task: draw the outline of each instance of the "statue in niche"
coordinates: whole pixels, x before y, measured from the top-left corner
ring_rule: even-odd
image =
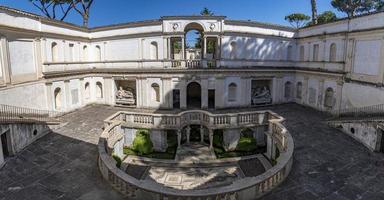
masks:
[[[124,90],[123,87],[120,86],[118,91],[116,93],[116,99],[117,103],[125,104],[130,105],[135,105],[136,101],[135,100],[135,94],[134,94],[132,89],[128,88],[128,90]]]
[[[252,94],[252,104],[254,105],[258,104],[262,104],[271,103],[272,101],[271,93],[270,93],[269,89],[265,86],[263,87],[258,87],[253,89]]]

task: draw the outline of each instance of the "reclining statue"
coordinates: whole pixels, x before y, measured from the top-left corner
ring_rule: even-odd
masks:
[[[118,91],[116,93],[116,97],[117,103],[132,105],[135,105],[135,96],[133,92],[129,90],[124,90],[123,87],[120,86]]]
[[[262,91],[260,87],[253,92],[252,97],[252,103],[254,104],[271,103],[272,100],[270,92],[267,88],[268,87],[263,87]]]

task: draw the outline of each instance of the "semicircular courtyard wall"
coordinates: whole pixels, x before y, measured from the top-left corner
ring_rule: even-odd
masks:
[[[236,113],[231,115],[223,114],[214,114],[204,111],[195,110],[174,114],[147,114],[121,111],[108,118],[105,122],[105,128],[99,140],[99,168],[104,178],[117,190],[129,198],[138,199],[173,199],[182,198],[203,199],[220,198],[253,199],[262,196],[271,191],[286,179],[289,173],[293,162],[292,156],[294,147],[293,140],[289,133],[281,123],[284,119],[271,111],[263,111]],[[147,180],[140,180],[128,174],[116,166],[116,161],[112,158],[112,154],[117,155],[125,138],[122,132],[121,126],[127,123],[132,126],[144,128],[152,127],[158,129],[161,127],[166,129],[173,128],[179,128],[187,124],[198,122],[210,128],[237,127],[245,127],[248,125],[256,125],[264,122],[265,120],[269,129],[267,134],[270,142],[268,149],[273,149],[278,148],[280,153],[278,157],[273,156],[276,152],[271,154],[276,160],[276,164],[272,167],[262,174],[254,177],[248,177],[235,181],[231,185],[213,188],[190,190],[183,190],[170,188]],[[205,167],[238,161],[239,157],[234,159],[215,160],[204,162]],[[191,164],[190,168],[198,167]],[[182,164],[176,162],[174,166]],[[166,162],[157,160],[155,162]],[[230,120],[220,120],[226,118]]]

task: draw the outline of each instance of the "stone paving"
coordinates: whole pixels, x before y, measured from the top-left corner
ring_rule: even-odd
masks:
[[[198,163],[201,161],[213,160],[217,158],[216,157],[214,151],[207,146],[206,145],[202,145],[198,143],[193,143],[189,144],[184,144],[179,148],[177,150],[175,159],[178,161],[186,161],[191,162]]]
[[[108,183],[103,180],[97,168],[97,148],[96,144],[105,118],[121,109],[102,106],[91,106],[64,116],[62,120],[66,122],[62,127],[38,140],[16,156],[8,160],[4,168],[0,169],[0,200],[36,200],[66,199],[93,200],[104,199],[111,200],[123,198],[111,188]],[[262,199],[269,200],[297,200],[324,199],[328,200],[366,199],[371,200],[384,199],[384,155],[370,152],[363,146],[350,137],[335,129],[329,128],[323,120],[327,117],[314,110],[293,104],[289,104],[260,109],[270,109],[287,118],[285,125],[291,133],[295,142],[294,164],[291,173],[286,181]]]
[[[242,178],[244,176],[241,170],[236,166],[228,166],[224,167],[208,167],[210,168],[202,167],[186,167],[182,168],[176,167],[151,167],[151,168],[146,179],[163,185],[169,187],[182,190],[199,189],[203,189],[220,187],[232,184],[232,182]]]

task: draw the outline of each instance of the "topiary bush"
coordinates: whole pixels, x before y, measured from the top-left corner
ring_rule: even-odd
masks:
[[[240,137],[240,138],[236,148],[237,151],[242,151],[247,152],[254,151],[258,148],[257,147],[256,139],[252,137],[245,137],[244,136]]]
[[[149,154],[153,152],[153,146],[152,142],[150,138],[149,131],[145,129],[140,129],[138,130],[137,130],[135,139],[134,140],[131,149],[135,151],[140,155],[144,155]]]
[[[122,161],[120,157],[113,153],[112,156],[113,158],[116,162],[116,167],[120,168],[122,163]]]
[[[222,148],[223,146],[223,133],[219,131],[216,131],[213,135],[213,146]]]

